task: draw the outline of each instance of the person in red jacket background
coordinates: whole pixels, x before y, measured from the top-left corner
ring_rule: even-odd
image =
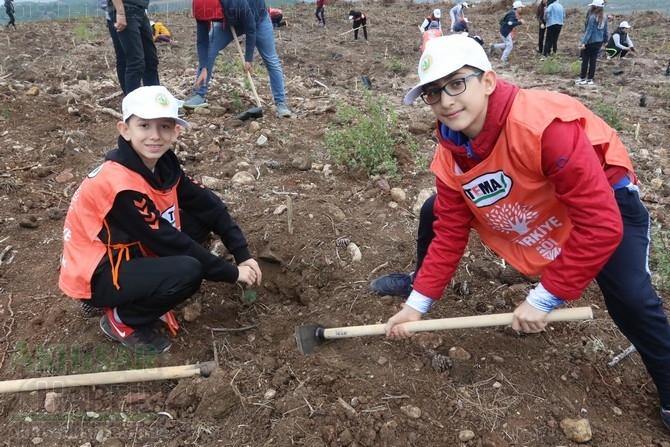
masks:
[[[325,27],[326,23],[325,18],[325,12],[326,0],[317,0],[316,3],[316,8],[315,15],[318,21],[319,26],[324,27]]]
[[[538,90],[526,90],[498,78],[480,44],[461,34],[430,39],[418,64],[419,82],[403,99],[407,105],[420,97],[433,111],[437,119],[438,146],[431,167],[436,176],[437,192],[434,203],[434,234],[403,308],[387,321],[385,331],[390,339],[403,339],[412,336],[402,323],[419,320],[442,295],[452,278],[467,245],[471,229],[475,229],[484,243],[524,275],[540,276],[540,280],[514,311],[512,329],[532,334],[544,330],[548,313],[558,306],[577,299],[594,278],[602,292],[609,315],[639,353],[656,386],[661,406],[661,419],[670,430],[670,327],[662,302],[652,285],[648,264],[650,224],[648,212],[640,200],[636,177],[626,149],[614,130],[577,100],[563,94]]]
[[[273,27],[277,28],[278,27],[288,26],[288,22],[283,18],[283,10],[276,8],[268,7],[268,11]]]

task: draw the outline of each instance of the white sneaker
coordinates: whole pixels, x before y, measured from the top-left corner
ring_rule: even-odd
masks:
[[[210,106],[206,101],[205,98],[198,94],[194,94],[194,95],[183,103],[182,107],[186,109],[205,108]]]

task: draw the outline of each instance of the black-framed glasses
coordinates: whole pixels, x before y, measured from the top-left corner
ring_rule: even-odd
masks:
[[[467,80],[480,75],[484,73],[484,71],[478,71],[464,77],[453,79],[448,82],[442,87],[432,87],[425,90],[420,96],[423,101],[428,105],[433,105],[440,101],[442,92],[444,92],[449,96],[456,96],[461,94],[466,91],[467,84]]]

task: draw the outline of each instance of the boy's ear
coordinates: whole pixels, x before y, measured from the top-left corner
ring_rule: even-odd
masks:
[[[126,122],[122,121],[118,121],[120,122],[117,122],[117,129],[119,133],[125,140],[129,141],[130,139],[129,132],[129,128]]]
[[[496,87],[497,83],[497,74],[493,70],[489,70],[484,73],[483,77],[483,81],[485,89],[485,93],[488,97],[493,93]]]

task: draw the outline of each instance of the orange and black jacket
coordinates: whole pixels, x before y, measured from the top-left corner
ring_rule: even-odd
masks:
[[[84,183],[76,193],[66,219],[66,232],[71,234],[65,241],[64,262],[61,266],[61,289],[70,296],[77,298],[90,298],[91,271],[100,269],[107,262],[118,264],[126,257],[187,255],[199,260],[207,280],[234,283],[238,277],[238,268],[224,259],[214,255],[179,228],[179,215],[187,214],[219,236],[238,264],[251,258],[246,240],[240,228],[231,217],[225,204],[210,190],[187,176],[181,168],[175,154],[171,151],[166,152],[158,161],[152,174],[126,140],[119,138],[118,147],[107,154],[105,162],[99,170],[104,171],[106,165],[115,178],[104,181],[106,191],[100,191],[97,197],[95,190],[89,190],[86,197],[77,196],[85,192]],[[174,197],[172,202],[178,204],[177,209],[165,210],[159,209],[151,196],[158,197],[162,194]],[[91,250],[100,253],[101,242],[107,248],[106,252],[86,265],[81,265],[81,260],[89,258]],[[102,222],[98,229],[85,228],[85,222]],[[101,216],[90,215],[98,202]],[[84,182],[96,181],[94,170]],[[134,189],[127,186],[133,184],[139,186]],[[77,211],[78,206],[88,208]]]

